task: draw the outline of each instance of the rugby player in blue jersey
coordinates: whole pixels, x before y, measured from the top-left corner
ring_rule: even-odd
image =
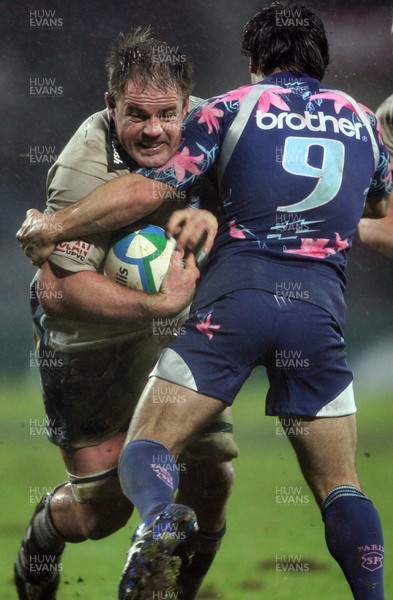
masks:
[[[141,598],[147,580],[161,568],[171,568],[170,558],[180,541],[198,526],[192,509],[173,503],[178,481],[175,458],[187,442],[204,424],[230,404],[255,366],[265,365],[270,383],[265,411],[282,419],[304,475],[321,510],[327,545],[346,577],[355,600],[383,599],[383,532],[377,510],[361,489],[355,466],[356,438],[356,410],[343,337],[345,272],[347,254],[361,216],[380,217],[391,186],[389,156],[383,144],[374,113],[343,92],[324,88],[320,84],[329,61],[328,44],[322,21],[304,6],[277,2],[257,14],[243,29],[242,47],[249,60],[254,83],[205,102],[188,117],[183,140],[176,154],[164,167],[128,176],[128,187],[117,197],[116,216],[100,195],[90,195],[77,211],[62,214],[63,235],[113,227],[115,220],[133,221],[142,205],[157,203],[157,188],[170,194],[175,190],[185,190],[216,162],[220,171],[222,218],[217,236],[194,301],[185,332],[164,350],[138,405],[119,464],[119,473],[124,493],[138,508],[143,522],[134,535],[119,590],[119,599]],[[26,223],[19,237],[32,260],[42,260],[56,236],[37,232],[49,222],[38,224]],[[178,237],[179,246],[190,248],[194,242],[188,214],[180,213],[171,218],[167,230]],[[154,402],[153,389],[175,384],[186,401],[182,405],[161,406]],[[293,419],[308,435],[294,435]],[[287,294],[288,285],[302,294]],[[151,458],[160,455],[159,466]]]

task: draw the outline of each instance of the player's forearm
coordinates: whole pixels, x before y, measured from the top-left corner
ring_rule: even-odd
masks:
[[[51,224],[49,229],[50,241],[55,242],[89,235],[105,231],[115,230],[140,219],[156,210],[173,190],[167,186],[132,173],[116,179],[99,187],[87,197],[50,216]]]
[[[172,316],[176,313],[161,294],[150,294],[128,289],[95,272],[84,271],[60,277],[53,272],[60,272],[47,262],[41,270],[39,281],[39,287],[41,291],[40,298],[41,305],[48,316],[92,323],[124,324],[136,329],[145,324],[151,322],[154,317],[161,317]],[[41,293],[46,289],[50,290],[50,294]]]
[[[390,214],[382,219],[362,219],[359,223],[359,234],[362,241],[390,258],[393,258],[393,213],[388,213]]]
[[[380,219],[386,216],[387,212],[388,212],[390,203],[392,198],[392,195],[383,196],[379,197],[372,196],[368,197],[366,201],[362,217],[372,219]]]

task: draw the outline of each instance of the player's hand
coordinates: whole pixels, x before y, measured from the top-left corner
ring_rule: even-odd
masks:
[[[212,248],[218,227],[218,223],[216,217],[210,212],[204,209],[185,208],[185,209],[175,211],[170,218],[167,225],[167,233],[173,236],[177,242],[177,247],[186,250],[192,250],[196,249],[203,239],[203,250],[207,254]]]
[[[200,274],[195,262],[194,256],[191,252],[186,255],[183,250],[175,249],[172,255],[169,268],[164,278],[158,295],[160,298],[160,305],[159,309],[163,316],[177,315],[182,309],[189,305],[194,294],[197,280]]]
[[[46,215],[35,209],[29,209],[26,214],[26,218],[21,227],[16,234],[16,238],[20,243],[22,249],[34,265],[39,266],[44,263],[55,248],[55,243],[53,227],[51,227],[51,217]]]

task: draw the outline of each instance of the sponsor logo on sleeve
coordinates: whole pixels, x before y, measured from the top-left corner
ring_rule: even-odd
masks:
[[[63,257],[66,257],[76,264],[81,265],[86,264],[91,255],[94,246],[90,243],[82,240],[77,240],[75,241],[65,241],[57,244],[52,254]]]

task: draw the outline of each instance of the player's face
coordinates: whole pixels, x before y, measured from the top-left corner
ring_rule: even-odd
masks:
[[[159,167],[165,164],[174,153],[179,145],[183,120],[187,112],[188,100],[184,102],[180,91],[169,89],[164,91],[152,86],[142,90],[131,81],[129,81],[124,94],[110,111],[114,120],[119,141],[128,154],[140,165],[148,168]]]

